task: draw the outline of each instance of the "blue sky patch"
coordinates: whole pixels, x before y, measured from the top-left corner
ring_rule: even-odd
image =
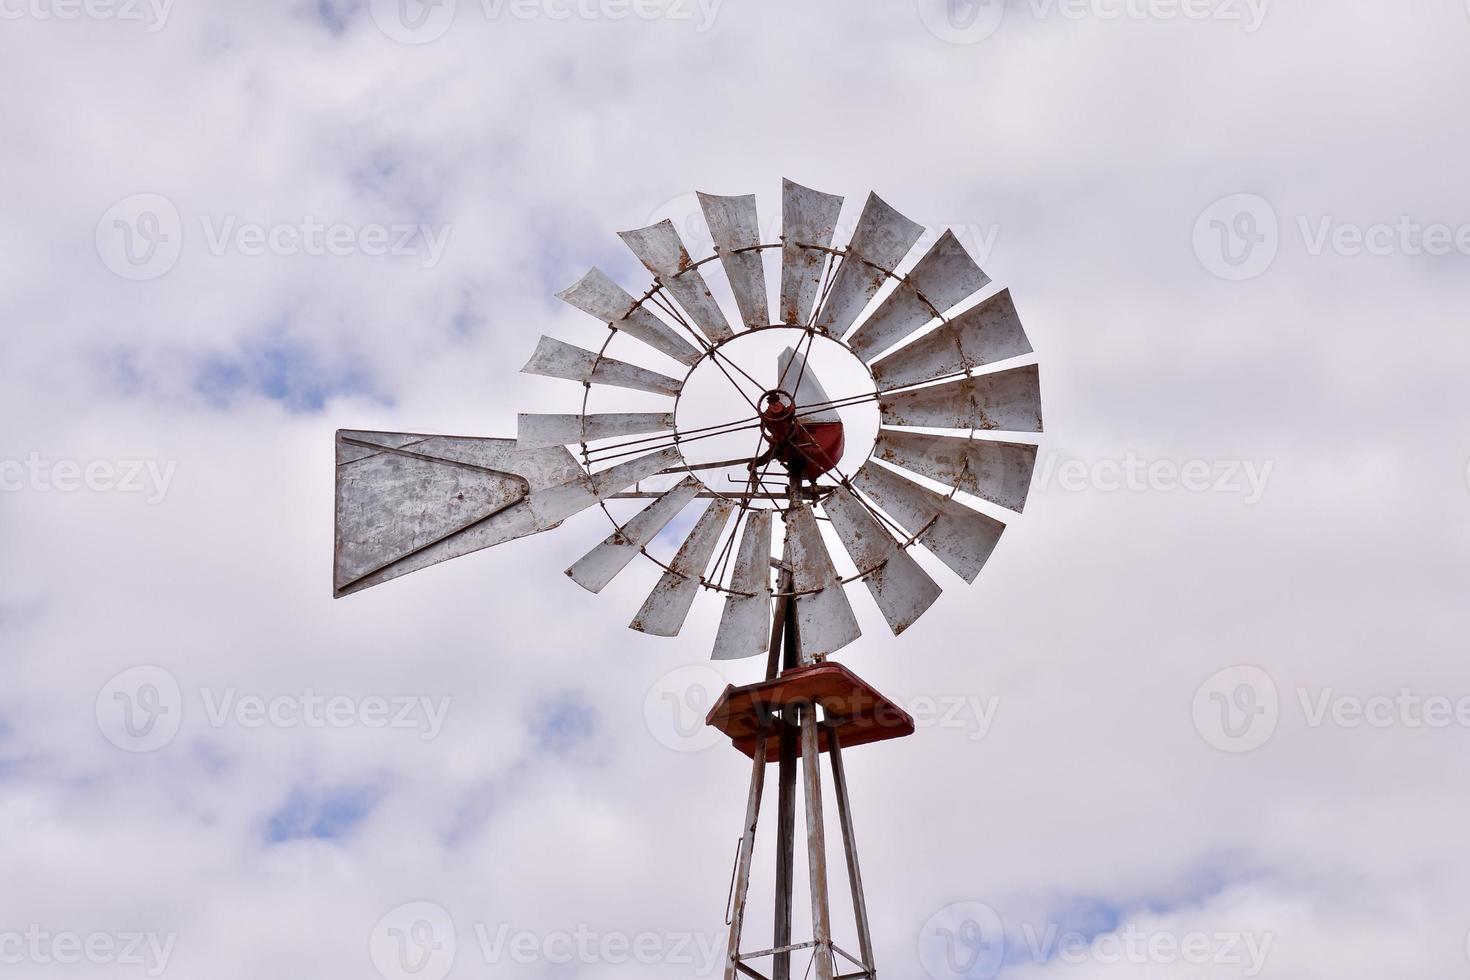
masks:
[[[328,789],[295,787],[285,802],[267,818],[265,836],[269,843],[280,843],[291,840],[310,839],[335,840],[344,837],[371,813],[381,795],[378,790],[360,787]]]
[[[311,347],[288,338],[273,336],[245,342],[234,354],[211,354],[202,360],[194,374],[194,389],[216,407],[227,407],[243,396],[259,396],[280,402],[290,411],[298,413],[319,413],[330,398],[355,395],[375,397],[385,402],[392,400],[375,390],[367,372],[359,366],[348,364],[323,364]]]

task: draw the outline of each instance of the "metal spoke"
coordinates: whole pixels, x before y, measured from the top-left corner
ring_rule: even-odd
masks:
[[[597,450],[588,450],[588,462],[603,462],[661,448],[670,448],[719,436],[725,435],[760,427],[760,422],[751,423],[717,431],[711,431],[685,438],[675,430],[674,434],[662,436],[657,444],[640,446],[617,453],[607,453],[594,458],[592,454],[619,447],[601,447]]]

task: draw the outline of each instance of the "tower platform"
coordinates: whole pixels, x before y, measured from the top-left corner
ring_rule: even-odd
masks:
[[[840,747],[845,748],[912,735],[916,729],[912,716],[840,664],[825,662],[785,670],[776,679],[738,687],[728,685],[707,716],[706,723],[728,736],[736,748],[753,760],[760,728],[769,727],[780,711],[793,704],[814,703],[821,706],[826,720],[819,726],[820,752],[830,751],[829,733],[835,730]],[[777,739],[766,740],[767,762],[778,761],[780,748]]]

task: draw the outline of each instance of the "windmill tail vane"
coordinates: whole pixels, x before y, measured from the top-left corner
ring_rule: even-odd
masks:
[[[805,956],[818,979],[876,976],[841,750],[913,733],[912,718],[829,657],[861,635],[847,588],[861,582],[894,636],[910,628],[940,597],[941,587],[913,554],[921,549],[964,581],[974,583],[1028,494],[1042,425],[1039,371],[1009,290],[998,289],[948,230],[900,274],[924,229],[870,193],[845,247],[833,245],[843,198],[784,181],[780,242],[761,242],[755,196],[697,195],[715,252],[695,261],[670,220],[619,235],[653,279],[640,300],[595,267],[558,296],[608,328],[596,350],[542,336],[523,372],[573,382],[582,390],[579,412],[519,415],[516,439],[350,430],[337,432],[334,596],[343,597],[437,563],[555,528],[584,510],[602,509],[612,531],[566,571],[576,584],[597,593],[640,556],[658,565],[661,575],[629,627],[653,636],[678,636],[701,592],[723,600],[711,656],[721,661],[765,656],[765,679],[726,690],[707,719],[752,761],[751,786],[732,893],[730,946],[724,975],[790,980],[793,956]],[[770,946],[744,952],[742,940],[766,767],[778,765],[775,914]],[[832,939],[821,787],[824,755],[835,790],[857,942],[850,951]],[[791,941],[797,771],[801,771],[806,803],[812,939]],[[702,371],[722,385],[734,409],[713,421],[692,380]],[[819,375],[829,369],[864,380],[861,389],[834,397]],[[705,278],[717,262],[737,316],[732,320]],[[856,438],[855,413],[877,411],[876,437]],[[660,554],[664,536],[692,508],[680,545]],[[780,267],[773,322],[768,266]],[[594,396],[616,401],[616,411],[593,411]],[[774,358],[761,340],[780,339]]]

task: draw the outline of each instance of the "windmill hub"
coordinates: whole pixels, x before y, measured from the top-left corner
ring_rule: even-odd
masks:
[[[842,343],[801,327],[772,326],[738,335],[706,353],[688,374],[675,408],[678,431],[696,436],[680,443],[680,451],[692,471],[714,492],[739,493],[750,483],[752,461],[763,471],[761,486],[772,491],[784,490],[789,473],[797,473],[812,481],[838,468],[850,473],[862,466],[877,439],[879,423],[873,380],[865,364]]]

